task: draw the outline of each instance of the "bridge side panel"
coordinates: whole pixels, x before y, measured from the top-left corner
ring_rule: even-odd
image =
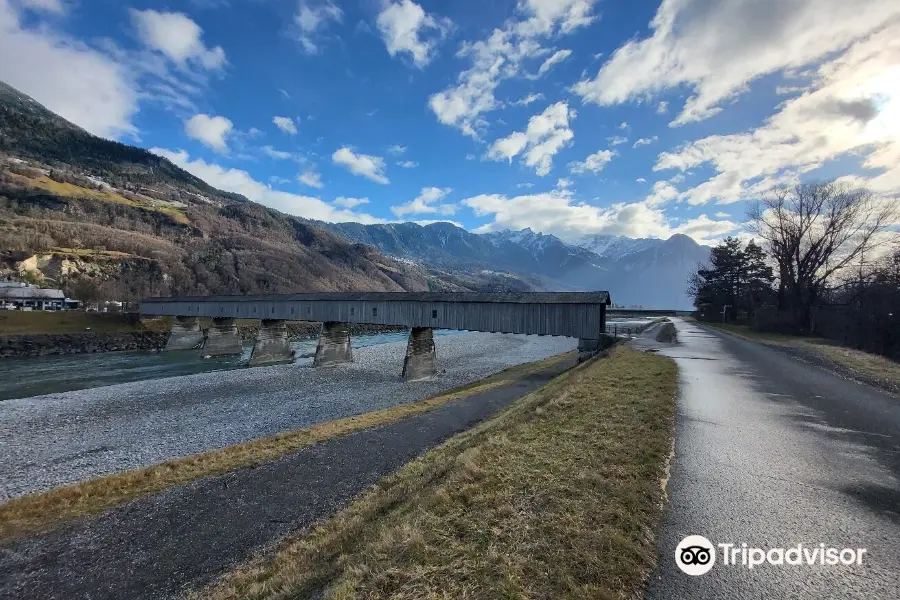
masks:
[[[213,301],[144,301],[139,308],[143,314],[227,318],[297,320],[320,322],[359,323],[494,332],[565,336],[587,339],[598,339],[603,330],[604,312],[601,304],[503,303],[493,302],[333,301],[273,300]]]

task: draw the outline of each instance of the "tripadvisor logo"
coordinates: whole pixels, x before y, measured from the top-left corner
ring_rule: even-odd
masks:
[[[676,565],[686,574],[696,576],[705,574],[715,565],[718,546],[721,566],[740,566],[751,570],[762,565],[803,565],[842,566],[861,565],[867,550],[863,548],[843,548],[827,547],[822,543],[815,545],[798,544],[787,548],[770,548],[766,549],[750,547],[746,544],[724,543],[714,544],[701,535],[688,535],[677,545],[675,552]]]
[[[714,545],[705,537],[698,535],[689,535],[682,540],[676,548],[675,555],[676,563],[680,569],[688,575],[697,576],[705,574],[714,566],[716,557]]]

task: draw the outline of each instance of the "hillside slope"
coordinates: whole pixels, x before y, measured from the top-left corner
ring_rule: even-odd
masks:
[[[98,138],[59,117],[16,89],[0,84],[0,277],[23,277],[65,287],[82,278],[91,281],[109,298],[131,300],[150,295],[252,293],[358,290],[389,291],[531,289],[515,277],[457,275],[392,259],[371,247],[347,241],[299,219],[248,201],[242,196],[217,190],[165,159],[138,148]]]

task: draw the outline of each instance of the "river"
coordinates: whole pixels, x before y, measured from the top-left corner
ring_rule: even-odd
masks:
[[[21,358],[0,358],[0,401],[111,385],[121,383],[243,368],[247,366],[254,342],[250,341],[244,343],[244,350],[241,355],[204,359],[199,351],[160,352],[154,351],[136,351]],[[405,340],[408,334],[404,331],[378,334],[351,336],[352,347],[357,348]],[[315,353],[317,339],[291,341],[291,346],[295,351],[296,361]],[[435,336],[459,334],[455,331],[435,331]]]

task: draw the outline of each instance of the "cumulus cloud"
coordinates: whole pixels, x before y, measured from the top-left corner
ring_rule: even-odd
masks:
[[[290,117],[276,116],[271,120],[275,126],[282,131],[290,135],[294,135],[298,133],[298,130],[294,121]]]
[[[463,43],[456,56],[471,60],[471,66],[459,74],[456,84],[429,97],[429,106],[441,123],[460,129],[466,135],[477,138],[484,124],[482,115],[501,107],[494,94],[500,82],[520,75],[526,62],[545,57],[548,52],[541,44],[541,40],[551,37],[556,38],[591,23],[595,18],[591,13],[595,0],[520,0],[517,6],[517,17],[509,20],[501,27],[494,29],[486,39]]]
[[[385,163],[383,158],[376,156],[356,153],[349,147],[345,146],[335,151],[332,156],[332,162],[337,165],[344,167],[352,173],[356,175],[365,177],[379,184],[388,184],[389,180],[385,173]]]
[[[376,23],[382,38],[391,57],[401,53],[408,54],[416,67],[421,68],[427,65],[432,59],[438,42],[444,38],[452,27],[452,22],[448,19],[427,14],[418,4],[409,0],[401,0],[397,2],[387,2],[377,16]]]
[[[411,169],[409,168],[414,168],[418,166],[418,162],[407,160],[405,161],[398,161],[396,164],[402,168]]]
[[[178,65],[186,66],[189,62],[206,69],[219,69],[227,63],[224,50],[219,46],[210,49],[202,40],[203,30],[189,17],[183,13],[161,12],[151,9],[142,10],[130,9],[130,15],[139,40],[150,49],[160,52]]]
[[[113,58],[53,30],[45,24],[40,27],[26,27],[17,9],[5,0],[0,0],[0,56],[7,57],[0,61],[0,79],[33,98],[68,120],[101,137],[116,139],[137,133],[132,120],[138,110],[140,90],[129,69]]]
[[[341,196],[336,198],[333,202],[333,204],[344,208],[351,209],[361,205],[370,203],[369,199],[365,197],[361,198],[345,197]]]
[[[278,160],[283,160],[290,159],[294,157],[293,153],[279,150],[269,145],[266,145],[261,148],[261,150],[264,154],[270,158]]]
[[[657,141],[658,141],[658,136],[654,136],[645,138],[640,138],[635,141],[632,147],[635,148],[646,145],[649,145]]]
[[[669,101],[660,101],[657,106],[656,113],[660,115],[668,114]]]
[[[233,126],[232,122],[227,118],[220,116],[212,116],[205,114],[196,114],[185,121],[184,126],[187,135],[214,150],[223,153],[228,151],[228,147],[226,138],[232,132]]]
[[[859,178],[861,182],[877,193],[900,197],[900,89],[895,82],[900,81],[900,21],[896,20],[892,24],[857,42],[810,72],[810,82],[804,94],[783,101],[761,127],[740,133],[708,136],[659,155],[653,170],[675,169],[684,172],[701,165],[709,165],[716,171],[714,176],[683,194],[692,205],[710,202],[730,203],[767,194],[777,186],[795,183],[801,176],[838,157],[852,153],[860,157],[864,168],[875,170],[877,174]]]
[[[526,106],[534,102],[544,99],[544,93],[532,93],[521,99],[509,103],[515,106]]]
[[[628,138],[621,136],[613,136],[611,137],[607,137],[607,141],[609,145],[614,146],[624,144],[628,142]]]
[[[583,161],[575,162],[569,164],[570,172],[574,174],[582,174],[587,172],[598,173],[608,164],[617,153],[611,150],[601,150],[586,157]]]
[[[676,126],[704,119],[721,111],[721,103],[747,90],[750,82],[766,74],[804,67],[844,49],[890,24],[900,15],[900,4],[893,0],[870,0],[866,2],[848,2],[844,0],[736,0],[729,2],[714,2],[710,0],[663,0],[650,24],[653,34],[647,38],[630,40],[619,48],[593,78],[580,81],[572,89],[586,101],[602,105],[611,105],[644,98],[671,88],[686,86],[694,91],[672,124]]]
[[[325,187],[321,180],[321,175],[314,171],[310,170],[298,175],[297,180],[301,183],[308,186],[319,189]]]
[[[545,233],[551,233],[567,240],[575,240],[586,234],[623,235],[630,237],[653,237],[666,238],[676,233],[689,235],[701,243],[716,240],[738,228],[739,224],[726,220],[714,220],[704,214],[691,219],[680,220],[667,217],[663,211],[644,202],[617,203],[604,207],[598,207],[576,200],[573,193],[567,189],[558,188],[549,192],[509,197],[502,194],[484,194],[464,199],[461,203],[470,208],[478,217],[491,217],[491,222],[475,231],[482,232],[509,229],[517,230],[527,227],[537,227]]]
[[[401,155],[407,151],[407,147],[400,145],[392,145],[387,148],[387,150],[390,154],[397,155]]]
[[[535,169],[536,174],[543,177],[551,171],[553,156],[571,143],[574,135],[569,126],[569,119],[575,117],[575,111],[568,108],[567,102],[559,102],[548,107],[541,113],[530,118],[526,131],[513,133],[506,137],[494,141],[487,153],[487,157],[493,160],[507,160],[511,162],[514,157],[524,152],[523,163]]]
[[[398,217],[402,217],[412,214],[432,214],[451,215],[455,213],[458,208],[456,204],[440,202],[453,190],[450,188],[427,187],[422,189],[419,195],[414,199],[407,203],[390,207],[391,211]]]
[[[641,177],[640,177],[636,179],[637,184],[638,183],[646,183],[647,181],[645,178]]]
[[[354,221],[366,224],[383,223],[387,221],[367,214],[336,208],[318,198],[300,195],[273,189],[269,186],[254,179],[246,171],[230,168],[226,168],[214,163],[209,163],[199,158],[193,160],[185,150],[176,151],[160,148],[151,148],[152,152],[167,159],[216,188],[244,195],[250,200],[292,215],[331,222],[341,222]]]
[[[330,22],[342,23],[343,11],[329,0],[322,2],[317,2],[306,0],[301,0],[298,11],[294,17],[294,23],[297,29],[296,37],[304,51],[309,54],[314,54],[318,52],[317,38]]]
[[[549,57],[541,64],[535,77],[537,78],[542,76],[550,70],[555,65],[567,59],[572,54],[572,50],[564,49],[556,52]]]

